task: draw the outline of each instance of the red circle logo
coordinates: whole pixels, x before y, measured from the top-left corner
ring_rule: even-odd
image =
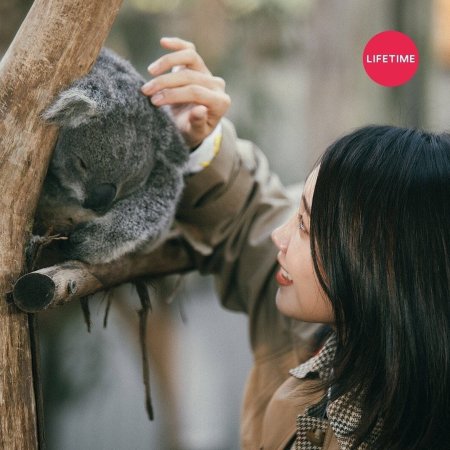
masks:
[[[413,77],[417,70],[419,65],[419,52],[413,40],[405,34],[398,31],[388,30],[377,34],[370,39],[366,45],[363,52],[363,62],[364,68],[368,76],[374,81],[382,86],[391,87],[399,86],[406,83]]]

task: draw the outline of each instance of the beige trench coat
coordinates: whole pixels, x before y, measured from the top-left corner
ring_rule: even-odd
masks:
[[[297,208],[301,192],[297,190],[295,202],[290,198],[277,177],[269,169],[267,161],[262,152],[252,143],[237,139],[233,126],[224,120],[220,151],[207,168],[189,177],[177,215],[177,225],[192,249],[198,270],[202,273],[215,275],[216,289],[222,303],[226,308],[247,313],[249,318],[249,333],[254,362],[246,384],[241,417],[241,445],[243,449],[274,448],[283,448],[283,442],[274,444],[281,435],[287,435],[286,444],[295,433],[296,425],[296,414],[302,413],[302,407],[296,412],[296,405],[277,409],[274,393],[290,377],[288,371],[312,356],[318,345],[316,337],[319,325],[300,322],[282,316],[276,308],[275,297],[277,286],[274,275],[277,269],[276,249],[270,238],[271,232],[290,217]],[[295,391],[301,386],[297,379]],[[267,409],[272,398],[271,407]]]

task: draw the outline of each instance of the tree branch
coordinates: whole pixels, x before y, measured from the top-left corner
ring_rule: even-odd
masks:
[[[195,265],[187,246],[181,238],[175,237],[168,240],[161,246],[149,254],[140,254],[136,253],[124,256],[119,260],[107,264],[97,265],[90,265],[77,261],[69,261],[29,273],[21,277],[16,283],[13,290],[14,303],[22,310],[33,313],[64,304],[72,300],[101,291],[140,277],[152,277],[176,273],[183,273],[194,269]]]

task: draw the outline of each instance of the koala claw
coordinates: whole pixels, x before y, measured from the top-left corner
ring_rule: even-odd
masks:
[[[25,251],[25,255],[27,267],[31,270],[33,270],[36,262],[39,258],[41,252],[43,248],[52,243],[53,241],[62,240],[62,241],[67,240],[67,237],[58,234],[52,235],[48,232],[45,236],[37,235],[32,234],[26,244]]]

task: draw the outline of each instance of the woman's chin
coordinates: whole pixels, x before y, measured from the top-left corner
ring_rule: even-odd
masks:
[[[283,315],[294,318],[298,318],[298,311],[296,311],[295,303],[296,303],[295,299],[291,298],[293,293],[291,293],[289,287],[279,287],[277,291],[275,300],[277,308]]]

